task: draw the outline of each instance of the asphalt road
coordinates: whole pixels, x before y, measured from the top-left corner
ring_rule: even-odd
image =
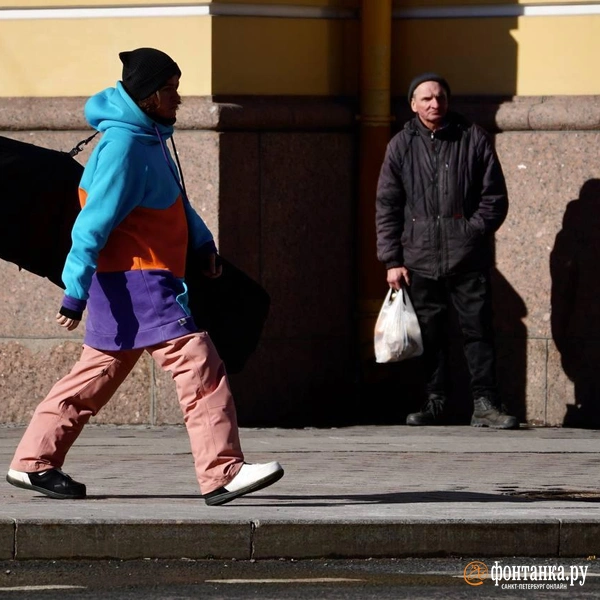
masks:
[[[502,598],[507,600],[545,598],[594,599],[600,597],[600,560],[590,557],[584,559],[496,559],[488,559],[475,570],[467,567],[471,559],[310,560],[248,561],[141,560],[135,561],[0,561],[0,598],[48,600],[89,600],[112,599],[126,600],[249,599],[260,598],[265,600],[296,599],[367,600],[372,598],[421,600]],[[498,586],[490,576],[495,565],[503,568],[536,569],[540,573],[542,567],[558,576],[563,568],[567,581],[520,580],[514,581],[500,580],[496,569],[495,576]],[[469,579],[472,585],[465,580],[465,571]],[[580,574],[585,570],[585,582]],[[578,579],[570,581],[576,572]],[[551,586],[564,589],[547,589]],[[483,570],[488,569],[487,578]]]

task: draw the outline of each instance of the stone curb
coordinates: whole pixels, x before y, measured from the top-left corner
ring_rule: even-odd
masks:
[[[415,558],[460,556],[483,557],[517,556],[522,557],[584,557],[600,554],[600,520],[550,519],[545,521],[517,520],[429,520],[338,522],[306,521],[274,521],[242,520],[234,522],[166,521],[108,521],[0,519],[0,560],[118,559],[125,560],[145,558],[162,559],[248,559],[381,558]]]

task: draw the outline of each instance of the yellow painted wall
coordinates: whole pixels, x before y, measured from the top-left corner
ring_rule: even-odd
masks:
[[[168,28],[162,18],[83,19],[20,21],[0,21],[0,97],[25,96],[42,97],[65,96],[87,96],[114,84],[121,76],[122,65],[118,57],[120,51],[145,46],[159,47],[173,57],[182,69],[181,92],[186,95],[209,95],[211,91],[211,32],[210,18],[170,18]]]
[[[24,20],[0,21],[0,96],[85,96],[114,83],[120,76],[119,50],[143,46],[159,47],[173,56],[183,68],[182,91],[185,95],[233,94],[352,95],[358,94],[359,20],[205,16],[201,17]],[[412,76],[424,70],[435,70],[447,75],[456,94],[548,95],[560,94],[600,94],[596,64],[600,51],[600,16],[567,16],[393,21],[392,94],[403,95]],[[128,0],[124,3],[107,0],[15,0],[0,2],[0,7],[88,6],[182,5],[187,0]],[[298,5],[334,8],[357,8],[360,0],[218,0],[226,4]],[[398,9],[414,6],[440,6],[507,3],[502,0],[400,0],[393,4]]]
[[[513,94],[516,86],[517,45],[510,31],[518,24],[516,19],[495,19],[414,20],[394,22],[392,38],[393,42],[392,94],[403,95],[413,77],[421,72],[434,71],[443,74],[449,81],[454,94]]]
[[[510,33],[518,46],[517,91],[519,95],[538,95],[540,89],[544,95],[563,94],[600,94],[600,78],[598,74],[598,58],[600,54],[600,16],[581,16],[560,18],[542,17],[518,20],[518,27]]]
[[[342,20],[215,17],[213,21],[213,94],[255,94],[326,95],[355,94],[357,90],[358,38],[358,24],[352,21]]]
[[[597,58],[600,54],[600,16],[569,16],[565,17],[533,17],[477,19],[415,20],[396,20],[393,27],[393,64],[392,91],[394,95],[403,95],[412,77],[423,71],[437,71],[447,77],[455,94],[547,95],[600,94],[600,79],[596,76]]]

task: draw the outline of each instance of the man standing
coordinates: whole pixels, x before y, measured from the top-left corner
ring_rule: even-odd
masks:
[[[498,399],[489,271],[493,260],[492,246],[493,236],[505,219],[508,208],[506,184],[498,158],[486,132],[460,115],[448,111],[450,88],[448,82],[437,73],[424,73],[413,80],[409,86],[408,99],[415,115],[389,143],[378,182],[376,209],[377,247],[378,258],[387,267],[387,282],[394,290],[407,285],[422,329],[427,399],[420,412],[408,414],[407,425],[433,425],[442,423],[446,404],[447,321],[450,301],[456,310],[463,339],[474,405],[471,425],[507,429],[519,427],[517,419],[504,413]]]

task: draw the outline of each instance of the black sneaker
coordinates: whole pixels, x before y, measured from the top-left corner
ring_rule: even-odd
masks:
[[[72,478],[58,469],[50,469],[45,471],[28,473],[9,469],[6,479],[9,483],[17,487],[36,491],[56,499],[81,499],[86,497],[86,486],[73,480]]]
[[[263,464],[254,464],[244,463],[238,473],[229,484],[209,493],[204,496],[206,504],[211,506],[216,505],[221,505],[231,501],[240,496],[257,491],[271,485],[283,477],[285,471],[277,461]]]
[[[483,396],[474,399],[474,411],[471,420],[471,426],[478,427],[487,427],[501,429],[515,429],[519,428],[519,423],[518,419],[505,413],[503,409],[498,408],[492,400]]]
[[[416,426],[439,425],[443,423],[443,413],[446,402],[446,398],[444,396],[437,394],[430,394],[421,411],[407,415],[406,422],[407,425]]]

